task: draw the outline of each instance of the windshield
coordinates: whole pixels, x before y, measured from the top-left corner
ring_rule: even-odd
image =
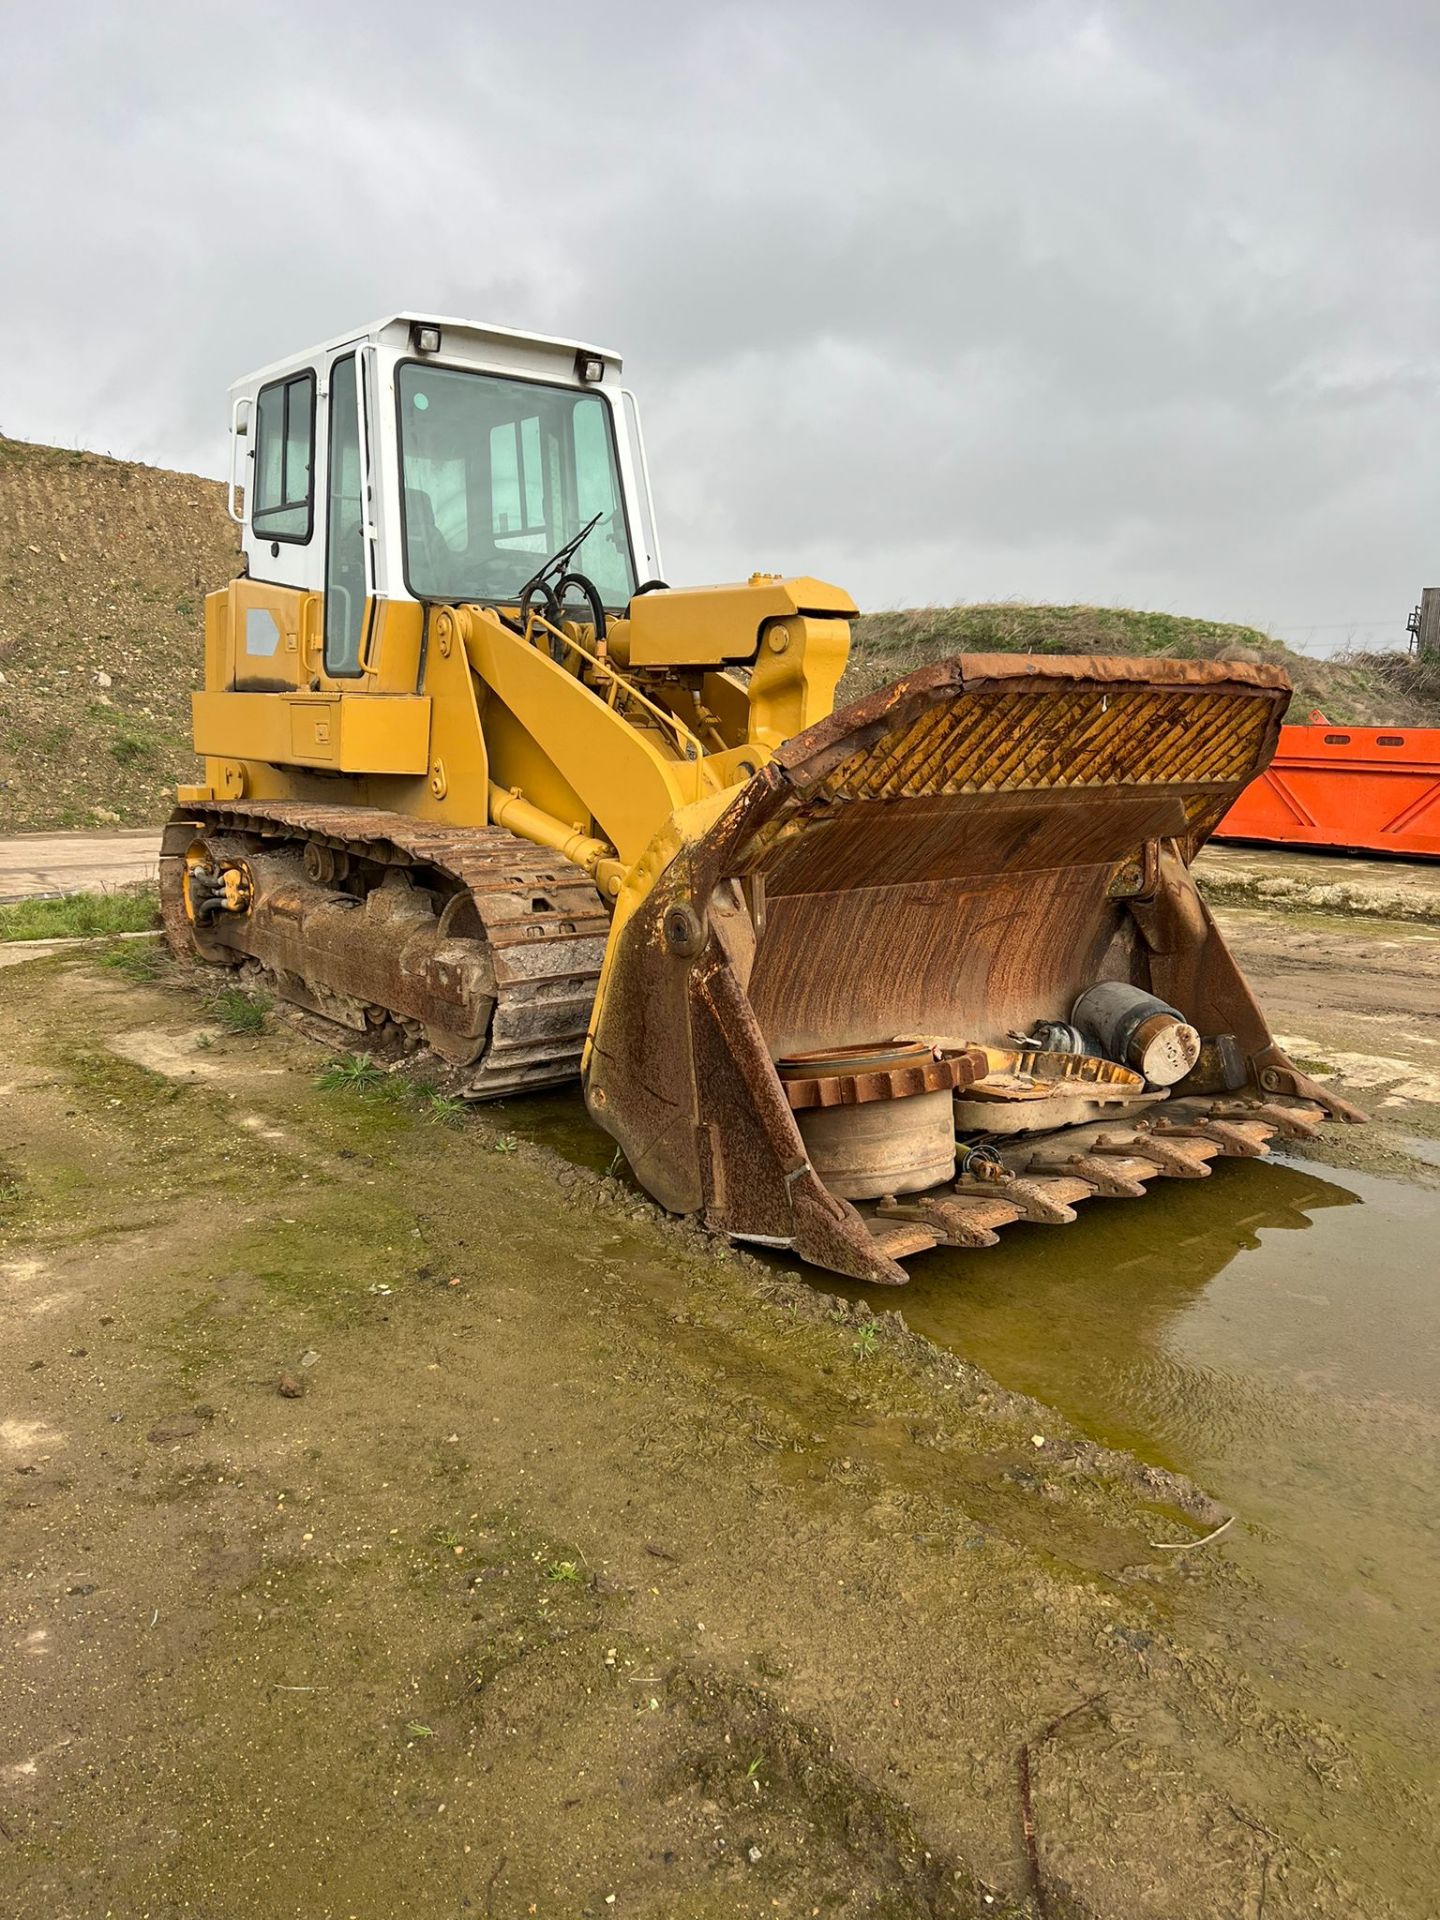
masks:
[[[623,610],[636,585],[617,471],[610,406],[597,394],[409,361],[397,369],[407,584],[417,597],[456,601],[503,601],[515,597],[545,557],[565,544],[597,513],[601,517],[570,565],[593,580],[607,609]]]

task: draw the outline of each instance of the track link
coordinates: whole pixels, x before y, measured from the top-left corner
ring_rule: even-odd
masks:
[[[609,915],[594,885],[575,866],[498,827],[455,828],[378,810],[284,802],[203,802],[177,809],[163,839],[161,867],[162,911],[170,944],[184,954],[204,953],[185,912],[181,885],[186,849],[207,830],[257,839],[263,852],[302,851],[308,843],[367,865],[395,870],[450,895],[464,894],[473,902],[479,928],[464,935],[484,946],[493,974],[494,1004],[480,1057],[466,1065],[461,1091],[468,1099],[489,1100],[576,1077],[609,931]]]

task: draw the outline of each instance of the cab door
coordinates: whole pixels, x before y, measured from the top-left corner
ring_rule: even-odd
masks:
[[[317,373],[312,366],[300,366],[260,387],[252,408],[244,543],[250,577],[276,586],[313,591],[319,586],[315,475],[319,405]]]
[[[235,411],[248,406],[249,416],[243,428],[233,419],[231,428],[248,439],[244,515],[231,512],[241,523],[246,570],[229,588],[226,686],[237,692],[287,692],[305,684],[311,669],[308,657],[317,643],[322,540],[318,520],[316,475],[317,439],[322,430],[317,369],[301,365],[262,385],[253,397],[241,397]]]

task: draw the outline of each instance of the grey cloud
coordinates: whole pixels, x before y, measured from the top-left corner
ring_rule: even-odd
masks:
[[[397,305],[456,311],[618,345],[644,402],[671,576],[712,580],[762,564],[831,573],[872,606],[961,597],[1106,598],[1265,621],[1323,642],[1356,617],[1396,640],[1418,588],[1436,576],[1440,269],[1432,183],[1440,172],[1440,18],[1429,5],[1235,4],[820,5],[515,9],[314,5],[233,9],[141,3],[123,11],[63,5],[10,21],[0,111],[9,197],[0,208],[0,426],[218,472],[225,386],[241,370]]]

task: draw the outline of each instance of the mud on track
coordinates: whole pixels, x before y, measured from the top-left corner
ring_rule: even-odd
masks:
[[[1185,1554],[1149,1545],[1203,1534],[1224,1515],[1203,1492],[1082,1439],[1057,1418],[868,1310],[667,1229],[594,1176],[513,1138],[506,1111],[444,1120],[314,1086],[319,1051],[285,1027],[243,1040],[208,1029],[189,993],[67,957],[8,969],[0,995],[3,1395],[0,1405],[0,1879],[15,1920],[130,1913],[229,1920],[447,1914],[742,1915],[1423,1915],[1437,1879],[1435,1804],[1408,1754],[1322,1724],[1306,1710],[1306,1652],[1279,1671],[1253,1652],[1267,1601],[1216,1544]],[[1039,1888],[1024,1843],[1017,1769],[1027,1745]]]

